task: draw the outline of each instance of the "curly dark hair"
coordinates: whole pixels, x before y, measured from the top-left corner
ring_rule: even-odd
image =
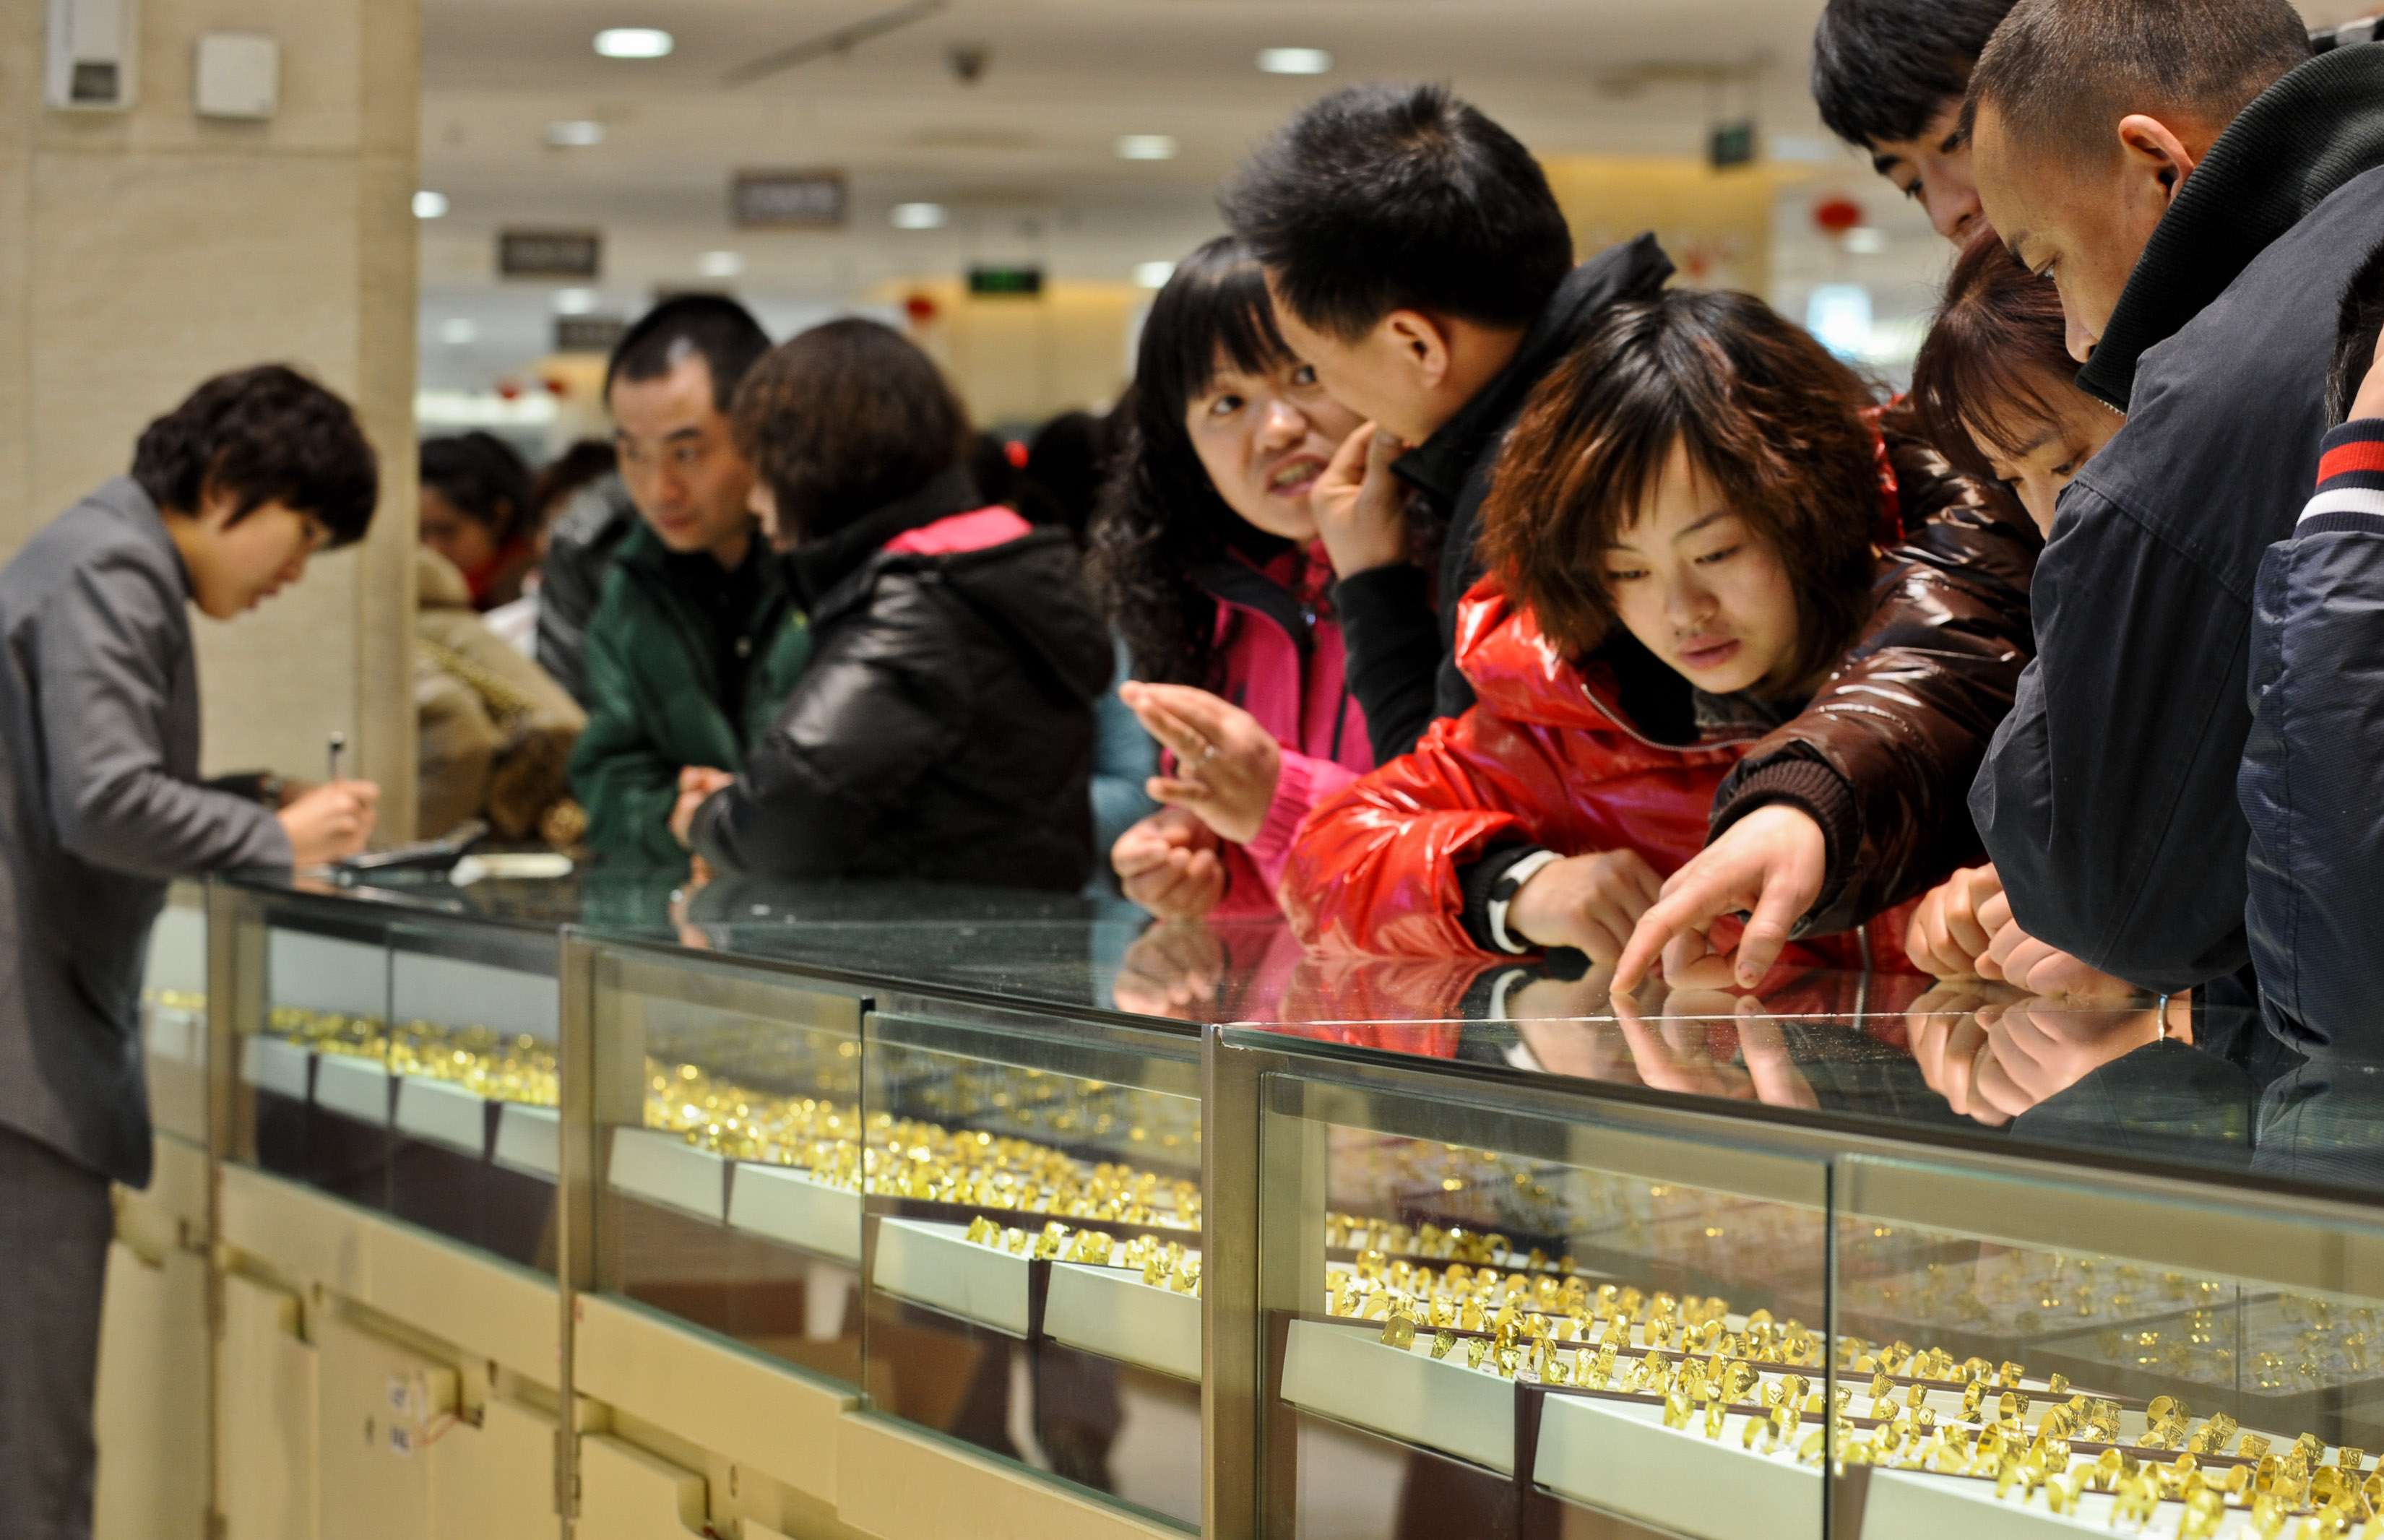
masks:
[[[1230,237],[1219,237],[1185,258],[1155,299],[1140,337],[1136,381],[1119,413],[1124,429],[1090,530],[1087,570],[1113,626],[1129,649],[1137,679],[1207,687],[1215,664],[1216,602],[1191,575],[1272,538],[1246,524],[1215,490],[1186,430],[1186,408],[1214,378],[1220,354],[1242,371],[1258,375],[1279,367],[1293,356],[1275,327],[1261,269],[1244,246]]]
[[[1868,606],[1881,494],[1873,391],[1856,372],[1751,294],[1679,290],[1608,309],[1556,371],[1533,391],[1505,450],[1484,514],[1484,554],[1515,597],[1531,607],[1544,634],[1575,658],[1590,655],[1605,641],[1617,618],[1599,560],[1659,478],[1675,444],[1682,444],[1733,510],[1771,540],[1795,589],[1799,625],[1795,679],[1808,680],[1825,670],[1855,638]]]
[[[235,499],[234,523],[270,501],[315,516],[329,529],[332,549],[361,541],[369,528],[379,496],[378,459],[347,402],[288,366],[269,363],[223,374],[206,380],[171,412],[152,421],[138,440],[130,475],[158,507],[196,515],[210,492]]]

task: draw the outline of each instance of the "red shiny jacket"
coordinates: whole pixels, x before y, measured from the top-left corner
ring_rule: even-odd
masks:
[[[1569,855],[1630,847],[1667,876],[1704,849],[1715,791],[1757,737],[1672,748],[1637,731],[1616,703],[1615,681],[1602,663],[1570,664],[1492,576],[1475,586],[1459,605],[1455,651],[1479,702],[1461,717],[1438,721],[1411,753],[1377,769],[1318,807],[1299,833],[1279,890],[1285,910],[1302,939],[1314,946],[1392,957],[1482,956],[1462,923],[1461,872],[1494,844],[1520,839]],[[1782,956],[1781,967],[1909,968],[1901,943],[1907,912],[1900,906],[1856,933],[1800,942]]]

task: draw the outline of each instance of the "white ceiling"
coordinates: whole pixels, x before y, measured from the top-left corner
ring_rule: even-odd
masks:
[[[1124,281],[1141,262],[1174,257],[1215,230],[1214,189],[1252,143],[1320,92],[1365,78],[1447,80],[1542,154],[1699,155],[1713,114],[1757,117],[1773,155],[1809,160],[1862,198],[1891,242],[1858,272],[1924,293],[1943,255],[1920,223],[1819,130],[1805,88],[1809,34],[1820,0],[952,0],[925,20],[757,82],[731,87],[723,77],[762,56],[898,8],[904,0],[425,0],[421,181],[451,200],[447,217],[422,225],[424,385],[480,388],[545,350],[554,285],[503,284],[493,277],[494,233],[504,225],[596,226],[607,236],[601,306],[634,312],[658,286],[701,284],[700,254],[731,248],[746,262],[737,291],[788,313],[852,302],[887,279],[960,271],[972,260],[1038,260],[1057,278]],[[727,182],[738,168],[835,167],[851,177],[851,224],[841,232],[741,232],[727,220]],[[673,55],[655,61],[605,60],[592,51],[594,33],[615,26],[659,26],[676,36]],[[1842,255],[1815,242],[1785,239],[1776,277],[1789,288],[1844,276]],[[1336,67],[1323,78],[1269,77],[1254,68],[1259,49],[1278,44],[1326,48]],[[952,221],[941,230],[895,231],[887,210],[914,199],[947,204]],[[1113,143],[1128,132],[1173,135],[1181,154],[1166,163],[1120,161]],[[606,125],[600,146],[553,150],[543,141],[550,121],[588,118]],[[948,61],[954,47],[984,48],[987,68],[974,84],[957,80]],[[2303,8],[2331,20],[2364,9],[2357,0],[2314,0]],[[455,319],[473,322],[472,343],[439,341]]]

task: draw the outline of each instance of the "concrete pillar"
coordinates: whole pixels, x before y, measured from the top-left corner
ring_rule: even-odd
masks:
[[[354,401],[381,457],[382,503],[366,546],[319,562],[308,580],[256,614],[228,625],[199,624],[208,766],[320,776],[327,734],[346,732],[354,770],[383,782],[385,828],[411,817],[415,758],[410,664],[414,527],[416,238],[409,203],[416,182],[420,56],[418,0],[139,0],[139,102],[130,112],[60,112],[43,106],[42,68],[46,6],[38,0],[10,0],[0,7],[0,560],[91,486],[127,468],[139,430],[211,373],[268,359],[292,362]],[[281,43],[279,112],[268,122],[201,119],[191,105],[196,38],[212,30],[268,33]]]

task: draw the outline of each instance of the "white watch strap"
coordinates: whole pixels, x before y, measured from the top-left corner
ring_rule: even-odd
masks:
[[[1507,930],[1507,917],[1511,899],[1495,899],[1488,904],[1488,921],[1491,937],[1500,950],[1511,955],[1523,955],[1537,949],[1528,943],[1519,943]],[[1513,891],[1520,892],[1522,885],[1545,867],[1562,859],[1557,852],[1540,849],[1518,861],[1500,877],[1501,884],[1511,884]]]

